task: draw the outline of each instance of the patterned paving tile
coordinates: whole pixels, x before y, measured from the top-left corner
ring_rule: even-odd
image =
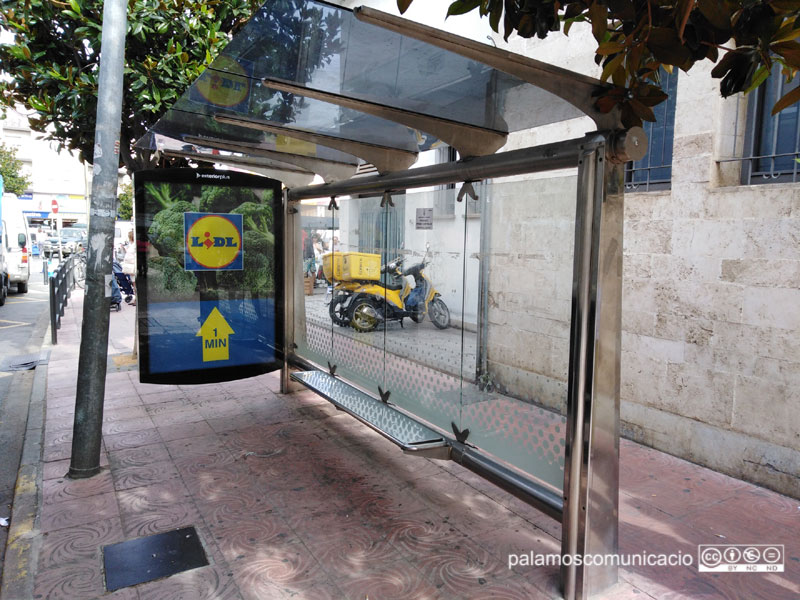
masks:
[[[467,593],[486,582],[494,582],[507,578],[511,574],[506,565],[483,548],[467,539],[453,540],[448,544],[437,547],[434,551],[428,554],[417,554],[408,560],[430,581],[448,597],[460,596]]]
[[[367,526],[354,526],[342,527],[340,522],[332,521],[315,530],[303,532],[302,540],[322,566],[332,577],[337,578],[347,573],[356,572],[366,572],[383,569],[385,565],[404,560],[402,554],[386,540],[383,531]]]
[[[241,464],[241,461],[236,458],[226,449],[219,452],[209,452],[208,454],[190,455],[174,459],[173,462],[189,485],[189,478],[201,476],[209,470],[219,468],[225,469],[234,468],[231,466]]]
[[[216,417],[207,418],[206,420],[210,427],[217,433],[237,430],[245,428],[255,422],[255,416],[247,411],[239,414],[230,416]]]
[[[64,478],[69,470],[70,463],[70,459],[65,459],[43,463],[43,480]]]
[[[202,519],[186,489],[178,479],[166,482],[117,492],[122,522],[126,537],[140,537],[200,523]]]
[[[163,443],[155,443],[147,445],[109,452],[109,459],[112,469],[116,469],[134,466],[141,466],[157,462],[165,461],[170,459],[169,453],[166,447]]]
[[[205,455],[218,452],[224,452],[226,448],[222,440],[215,434],[206,435],[169,441],[165,443],[173,459],[196,455]]]
[[[201,567],[203,568],[189,570],[158,581],[143,584],[136,586],[140,600],[241,600],[242,598],[232,574],[229,570],[213,566]]]
[[[441,600],[451,597],[436,588],[413,566],[405,562],[387,564],[381,571],[365,573],[353,572],[344,574],[336,582],[349,600],[363,600],[367,598],[374,598],[384,600],[404,600],[412,598],[420,600]]]
[[[104,582],[99,560],[89,560],[47,569],[42,569],[37,572],[34,587],[34,598],[38,600],[73,600],[100,596],[104,591]]]
[[[272,590],[284,587],[310,585],[316,582],[324,575],[324,571],[310,552],[302,544],[292,543],[279,546],[274,546],[269,549],[237,560],[230,563],[236,581],[240,589],[246,590],[249,598],[272,598],[274,593]],[[277,592],[279,598],[284,592]]]
[[[191,404],[187,399],[183,398],[172,399],[167,397],[164,397],[162,402],[145,404],[144,406],[146,411],[150,416],[154,416],[167,413],[184,411],[192,408]]]
[[[66,459],[71,456],[72,446],[71,442],[65,442],[61,443],[43,446],[43,461],[48,462]]]
[[[163,441],[167,442],[173,440],[206,435],[212,435],[216,432],[204,421],[197,421],[199,422],[182,423],[164,426],[158,428],[159,433]]]
[[[560,596],[554,596],[538,589],[528,582],[515,580],[506,580],[502,581],[479,583],[460,597],[466,600],[556,600]],[[640,600],[649,600],[643,596]]]
[[[204,517],[209,525],[209,530],[217,546],[227,561],[231,562],[251,556],[270,552],[273,548],[297,541],[297,537],[280,516],[268,511],[251,515],[219,516],[209,524],[208,515],[204,513]]]
[[[106,469],[91,478],[81,479],[71,479],[64,477],[57,479],[51,479],[43,481],[43,501],[45,505],[83,498],[113,491],[114,487],[110,470]]]
[[[184,408],[179,410],[169,411],[152,415],[151,418],[156,427],[163,427],[171,425],[203,421],[205,417],[193,408]]]
[[[76,562],[84,563],[99,560],[102,546],[124,540],[120,519],[115,517],[111,519],[96,520],[86,524],[50,532],[43,535],[42,545],[39,557],[38,569],[49,569]]]
[[[114,493],[106,493],[95,496],[51,504],[45,504],[41,509],[40,530],[44,533],[78,525],[83,525],[97,520],[116,517],[119,513]]]
[[[106,405],[104,409],[103,420],[104,423],[122,420],[145,418],[148,416],[147,412],[141,404],[135,406],[131,406],[126,403],[118,408],[114,407],[110,408]]]
[[[175,478],[180,478],[180,474],[174,464],[170,461],[162,461],[148,464],[125,467],[114,470],[114,488],[117,490],[123,490],[160,483]]]
[[[103,424],[102,431],[104,435],[110,435],[137,431],[151,429],[154,427],[154,423],[149,416],[137,418],[111,421]]]
[[[132,448],[158,443],[162,441],[157,428],[150,428],[137,431],[113,434],[103,436],[103,440],[106,450],[109,452]]]

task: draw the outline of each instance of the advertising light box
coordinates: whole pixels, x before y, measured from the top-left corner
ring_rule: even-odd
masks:
[[[196,384],[234,380],[279,369],[283,363],[282,214],[281,183],[272,179],[233,172],[196,169],[162,169],[137,172],[134,177],[136,212],[137,265],[136,286],[139,315],[139,374],[142,383]]]

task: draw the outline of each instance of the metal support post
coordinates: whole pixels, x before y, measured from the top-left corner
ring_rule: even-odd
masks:
[[[283,261],[284,309],[284,346],[283,350],[284,360],[281,375],[280,389],[281,393],[286,394],[290,392],[289,366],[289,355],[293,351],[294,335],[294,280],[295,276],[293,263],[295,254],[294,239],[294,221],[291,204],[288,200],[287,190],[283,194],[283,205],[284,217],[283,221],[284,247]]]
[[[573,557],[592,555],[616,555],[618,550],[619,414],[623,206],[623,163],[608,161],[609,144],[599,135],[595,142],[584,144],[579,165],[570,345],[565,468],[564,473],[564,511],[562,523],[562,581],[566,600],[585,600],[617,583],[618,569],[617,565],[575,564]]]
[[[91,477],[100,471],[100,454],[109,326],[109,300],[106,296],[106,275],[112,273],[113,236],[118,182],[119,150],[127,3],[123,0],[109,0],[104,4],[94,157],[94,172],[88,238],[86,280],[73,435],[71,461],[68,475],[73,478]]]

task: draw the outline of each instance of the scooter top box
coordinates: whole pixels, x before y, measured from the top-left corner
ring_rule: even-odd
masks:
[[[353,252],[339,252],[337,253],[327,253],[322,256],[324,276],[330,281],[334,280],[338,281],[371,280],[375,281],[380,279],[381,254],[377,254]]]

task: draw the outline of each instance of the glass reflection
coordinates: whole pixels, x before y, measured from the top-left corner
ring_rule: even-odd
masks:
[[[343,278],[332,282],[332,294],[320,292],[305,298],[308,331],[318,329],[328,335],[338,375],[375,396],[389,391],[388,403],[449,435],[469,429],[468,443],[501,462],[558,489],[562,487],[572,274],[577,179],[573,176],[529,181],[474,185],[479,199],[456,200],[458,189],[442,189],[393,196],[391,206],[378,197],[339,200],[338,222],[331,224],[330,239],[336,236],[341,256]]]

